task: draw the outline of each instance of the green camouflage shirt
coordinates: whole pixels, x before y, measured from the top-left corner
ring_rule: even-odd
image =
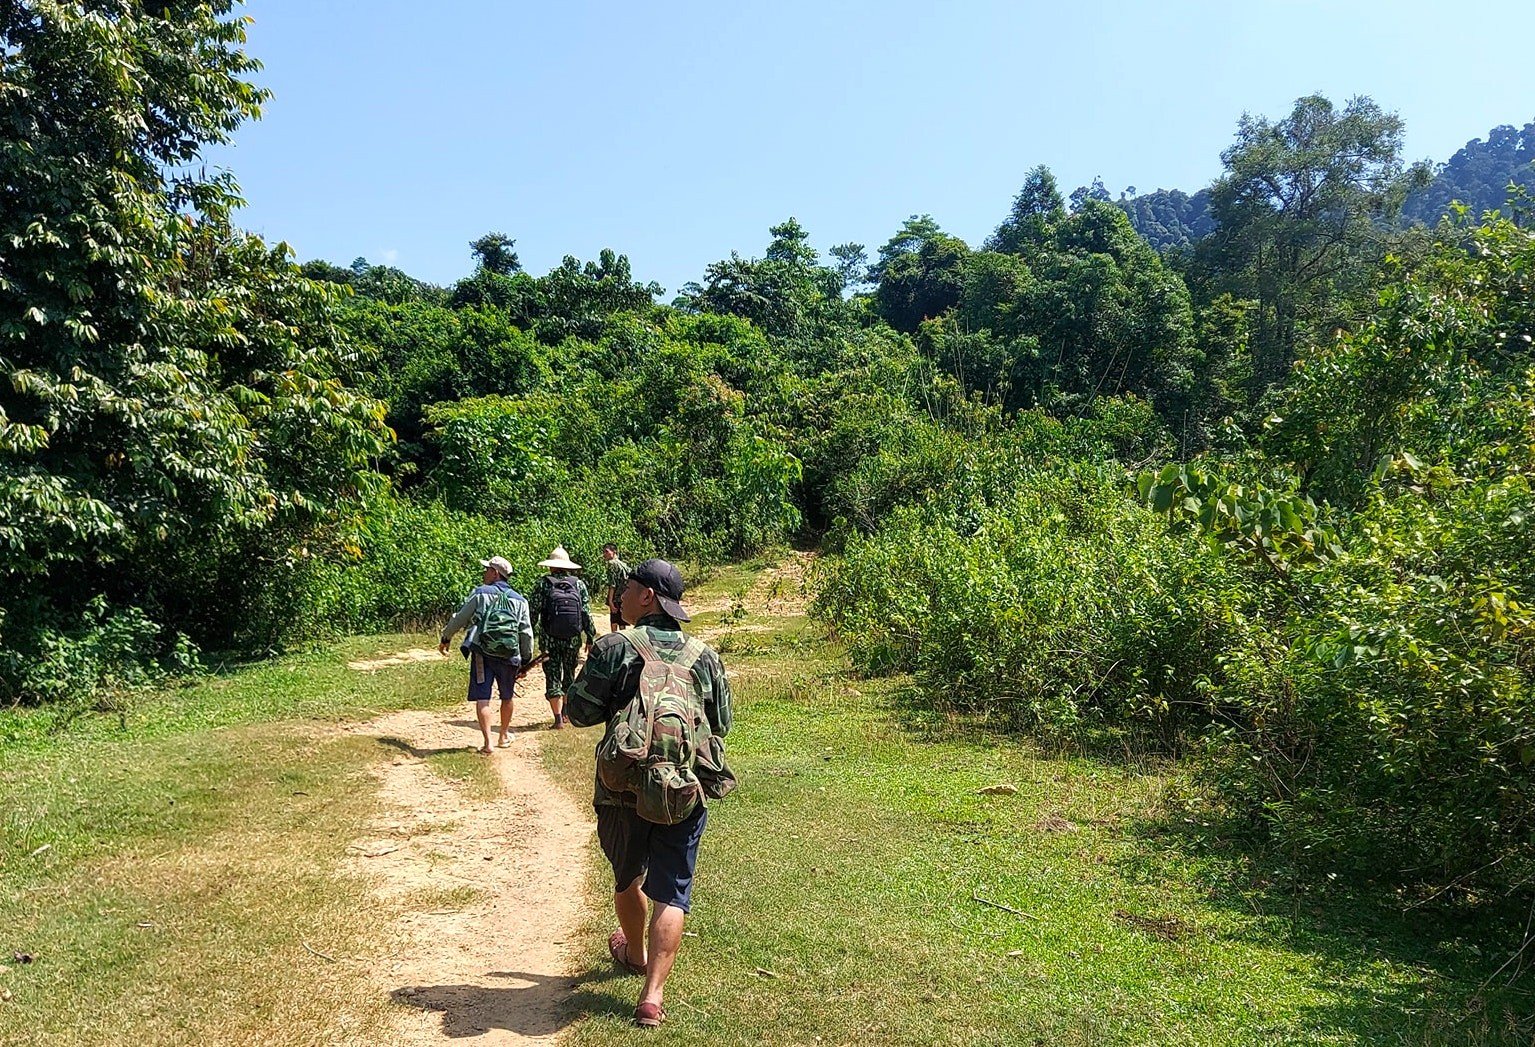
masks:
[[[537,580],[528,596],[528,603],[532,626],[537,634],[540,650],[545,651],[581,646],[581,636],[563,639],[548,636],[544,628],[550,585],[553,576],[545,574]],[[574,577],[581,603],[581,631],[589,643],[596,639],[596,632],[589,608],[589,590],[582,579]]]
[[[615,611],[622,593],[626,585],[632,569],[618,557],[606,563],[609,607],[610,611]]]
[[[565,713],[578,728],[603,724],[610,731],[612,718],[637,694],[643,659],[621,631],[600,637],[591,651],[582,670],[569,691]],[[693,668],[695,682],[702,692],[705,711],[714,735],[726,736],[732,721],[731,692],[724,668],[718,654],[706,646]],[[679,624],[664,614],[647,616],[634,628],[645,629],[655,651],[668,661],[681,652],[685,639]],[[611,792],[598,779],[593,802],[597,806],[633,806],[633,798]]]

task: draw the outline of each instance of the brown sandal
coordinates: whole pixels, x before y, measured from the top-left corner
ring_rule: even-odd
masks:
[[[641,1003],[635,1009],[634,1018],[637,1025],[644,1028],[652,1028],[659,1027],[668,1017],[662,1005],[647,1003]]]
[[[608,939],[608,945],[610,956],[617,967],[622,971],[633,974],[644,975],[646,971],[644,966],[632,962],[628,956],[628,943],[626,937],[622,931],[614,931]]]

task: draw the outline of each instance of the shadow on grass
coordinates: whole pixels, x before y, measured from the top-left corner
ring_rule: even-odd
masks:
[[[453,1039],[476,1037],[496,1029],[527,1037],[549,1037],[558,1034],[581,1016],[607,1016],[626,1021],[632,1018],[635,1003],[631,993],[640,980],[627,978],[615,971],[603,969],[576,976],[554,976],[517,971],[492,971],[487,978],[524,983],[505,987],[465,984],[400,987],[389,994],[396,1003],[421,1010],[440,1013],[444,1037]]]
[[[512,725],[509,729],[509,734],[520,734],[546,731],[550,729],[550,724],[542,722],[519,725]],[[478,730],[478,722],[466,719],[448,721],[448,726]],[[499,731],[497,724],[492,722],[492,733]]]

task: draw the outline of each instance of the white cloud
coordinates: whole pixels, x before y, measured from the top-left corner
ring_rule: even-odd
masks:
[[[398,260],[399,252],[396,248],[388,248],[381,253],[382,262],[387,265],[392,265]]]

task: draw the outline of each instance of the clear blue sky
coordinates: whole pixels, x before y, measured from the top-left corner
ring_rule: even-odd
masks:
[[[1337,102],[1365,93],[1406,119],[1408,158],[1440,161],[1493,126],[1535,120],[1535,65],[1523,52],[1535,33],[1535,3],[1344,0],[1029,3],[1004,0],[710,3],[447,0],[249,0],[250,52],[266,65],[258,80],[275,92],[262,121],[247,125],[210,159],[233,169],[250,203],[242,222],[272,240],[288,240],[302,259],[320,257],[343,265],[360,255],[442,284],[470,271],[469,241],[492,229],[513,236],[526,269],[541,275],[567,254],[589,259],[607,245],[629,255],[639,278],[658,280],[670,293],[732,250],[760,256],[771,224],[796,215],[820,250],[851,239],[876,250],[910,213],[929,212],[949,231],[977,244],[998,223],[1030,166],[1049,164],[1066,192],[1100,174],[1109,189],[1201,188],[1213,178],[1242,111],[1281,117],[1299,96],[1320,90]]]

